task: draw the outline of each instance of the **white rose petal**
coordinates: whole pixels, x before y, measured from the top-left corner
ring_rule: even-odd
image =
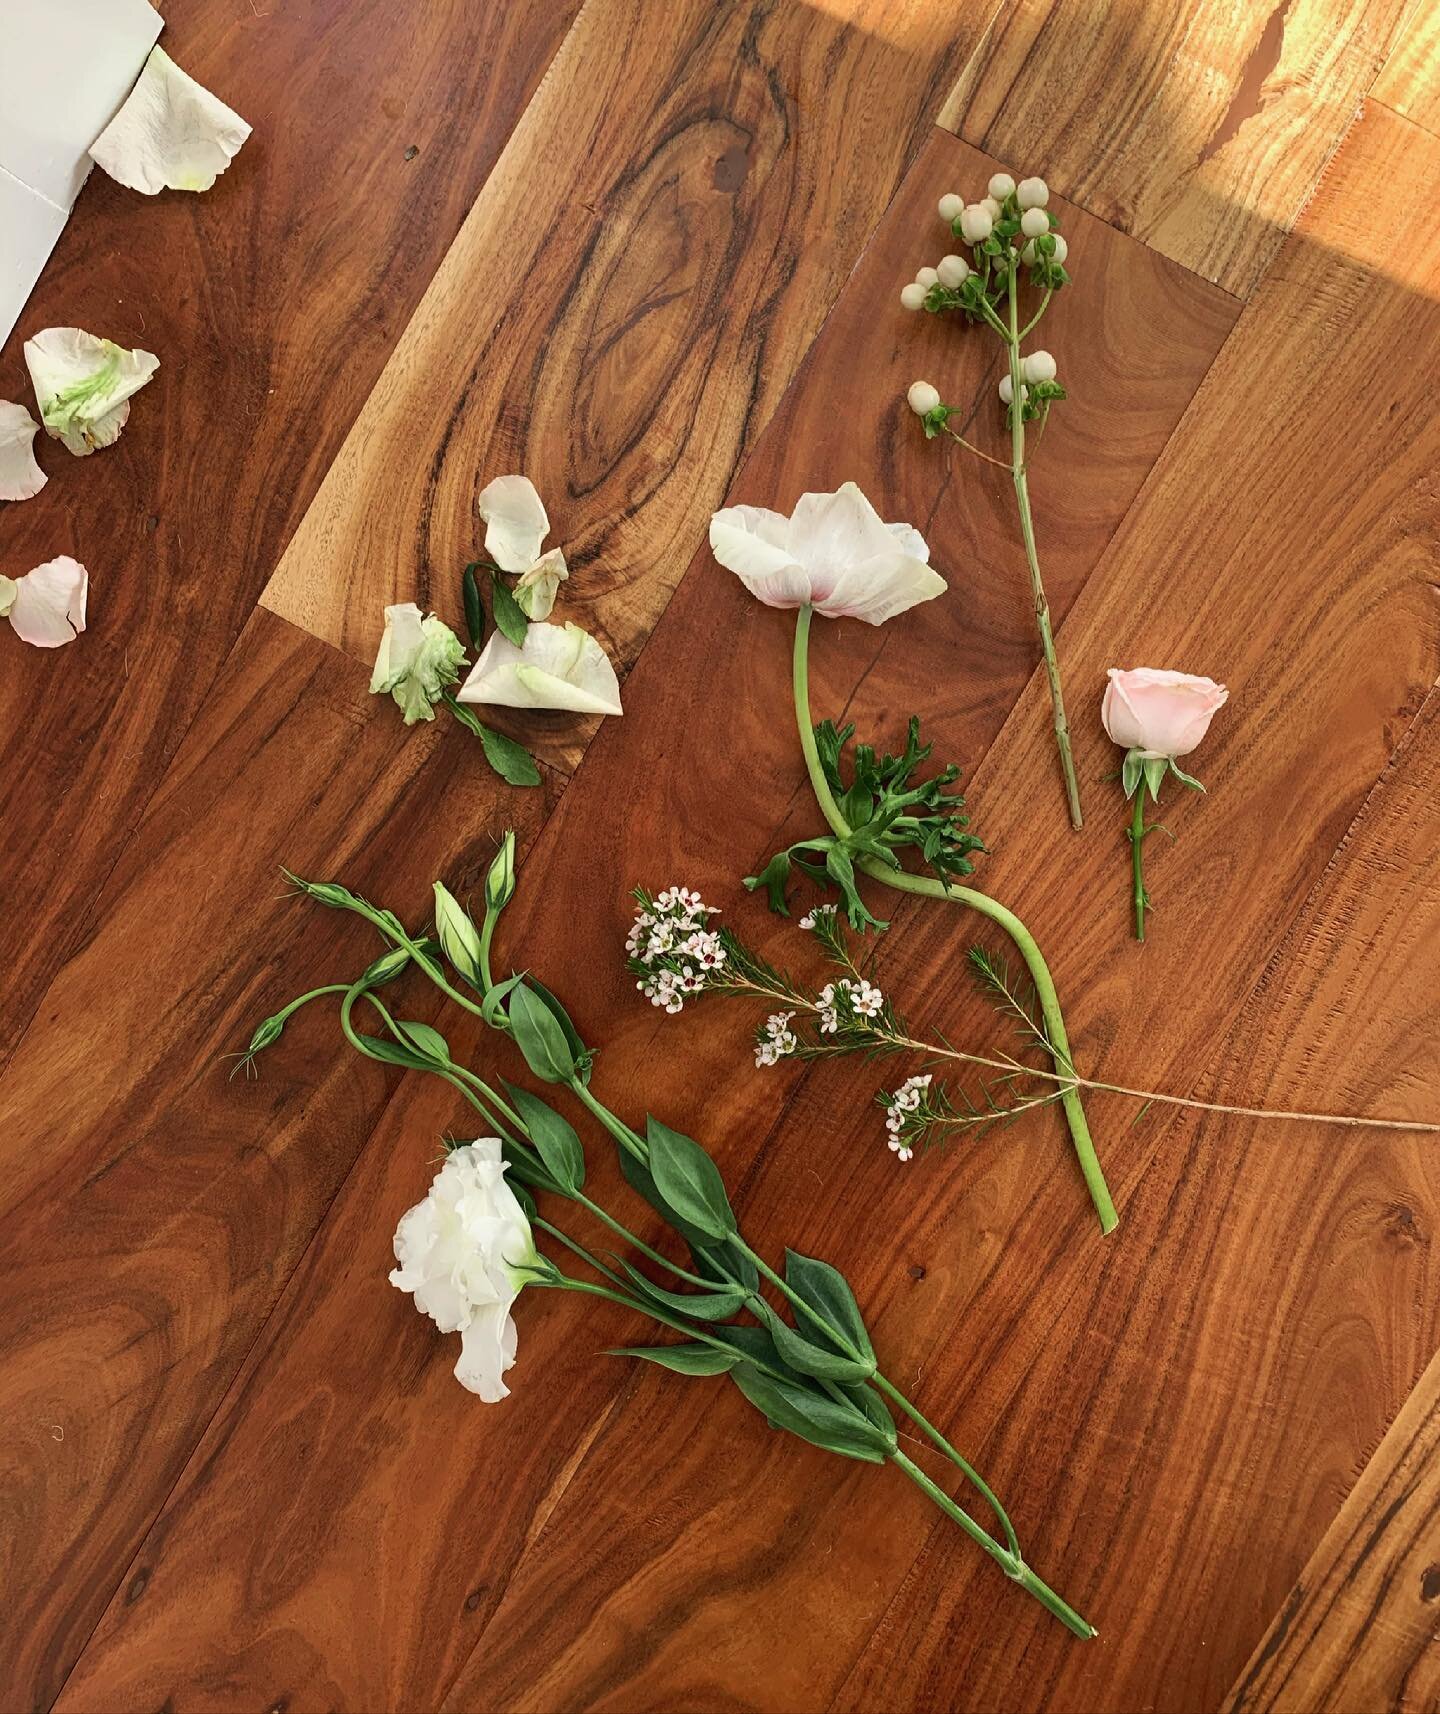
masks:
[[[559,584],[569,578],[568,568],[562,551],[557,547],[545,553],[520,576],[513,591],[517,603],[530,620],[546,620],[552,612]]]
[[[537,1255],[529,1222],[506,1178],[500,1140],[485,1137],[451,1151],[433,1181],[426,1198],[403,1214],[393,1238],[398,1267],[388,1275],[393,1286],[412,1294],[417,1309],[430,1316],[442,1333],[460,1332],[463,1346],[454,1370],[458,1380],[488,1404],[502,1400],[509,1392],[502,1377],[515,1362],[517,1335],[510,1308],[526,1282],[525,1266]]]
[[[26,341],[23,349],[44,426],[52,437],[60,439],[73,454],[84,457],[98,447],[113,444],[128,418],[130,397],[149,381],[160,365],[156,356],[141,349],[129,350],[77,328],[49,328]]]
[[[40,428],[23,405],[0,400],[0,500],[19,501],[35,496],[48,480],[34,458],[33,441]]]
[[[69,642],[86,627],[88,576],[85,567],[69,556],[61,556],[16,579],[0,576],[0,615],[6,615],[19,638],[41,648],[57,647]]]
[[[166,188],[196,192],[210,189],[252,132],[248,123],[182,69],[157,45],[151,52],[131,94],[89,150],[92,157],[108,175],[126,187],[151,196]]]
[[[595,639],[575,624],[558,625],[542,622],[529,624],[523,648],[515,646],[498,630],[490,637],[458,696],[460,702],[522,708],[541,708],[598,714],[622,714],[618,680],[611,662]]]
[[[542,543],[550,527],[547,513],[533,484],[525,476],[509,475],[493,479],[478,496],[477,508],[487,527],[485,546],[490,558],[506,572],[524,573],[540,558]]]

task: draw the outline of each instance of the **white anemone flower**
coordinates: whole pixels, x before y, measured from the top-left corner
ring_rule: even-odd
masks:
[[[24,406],[0,399],[0,500],[18,501],[34,497],[45,484],[48,479],[34,458],[33,441],[40,427]]]
[[[23,349],[43,423],[49,435],[60,440],[78,457],[117,440],[130,412],[130,397],[149,381],[160,365],[157,357],[142,349],[129,350],[77,328],[48,328],[26,341]]]
[[[563,553],[558,548],[542,554],[542,544],[550,528],[547,512],[533,484],[525,476],[513,475],[494,478],[479,494],[476,506],[487,527],[484,547],[491,558],[503,571],[520,574],[513,595],[530,620],[543,620],[550,616],[559,584],[569,576]]]
[[[463,646],[452,630],[434,615],[424,616],[416,603],[390,605],[385,608],[385,626],[370,684],[371,693],[392,695],[408,726],[419,720],[434,720],[433,704],[458,677],[465,658]]]
[[[61,556],[16,579],[0,575],[0,616],[7,616],[18,637],[41,648],[57,647],[69,642],[86,628],[88,577],[85,567],[69,556]]]
[[[461,1352],[454,1371],[458,1381],[489,1404],[509,1396],[502,1375],[516,1362],[517,1334],[510,1308],[527,1281],[527,1265],[535,1260],[536,1251],[528,1218],[505,1177],[500,1140],[485,1137],[452,1150],[433,1180],[426,1198],[403,1214],[393,1238],[398,1267],[389,1274],[390,1283],[413,1295],[416,1308],[433,1320],[442,1333],[461,1333]]]
[[[91,147],[90,155],[113,180],[149,196],[167,188],[195,192],[209,190],[252,132],[248,123],[177,65],[160,46],[154,46],[128,99]]]
[[[928,548],[921,534],[908,523],[885,524],[856,484],[849,481],[833,494],[803,494],[789,518],[764,508],[739,506],[722,509],[711,517],[710,542],[717,559],[740,578],[750,592],[771,607],[796,608],[808,604],[827,617],[855,617],[875,626],[945,591],[946,582],[928,563]]]
[[[599,643],[578,625],[535,622],[528,625],[523,647],[518,647],[497,630],[490,637],[456,698],[459,702],[521,708],[539,708],[598,714],[622,714],[619,686],[615,670]]]

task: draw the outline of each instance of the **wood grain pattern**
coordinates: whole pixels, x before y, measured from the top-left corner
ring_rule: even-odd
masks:
[[[1440,12],[1429,4],[1417,4],[1400,32],[1372,90],[1373,98],[1434,133],[1440,133]]]
[[[51,978],[90,927],[92,904],[381,367],[565,30],[579,0],[519,0],[478,8],[457,0],[427,3],[423,25],[389,0],[306,0],[263,7],[194,0],[170,11],[169,49],[251,121],[255,131],[236,164],[207,195],[141,198],[95,173],[0,360],[0,397],[31,399],[20,344],[40,327],[74,324],[156,352],[162,363],[118,445],[81,463],[41,436],[48,487],[24,505],[0,505],[4,569],[12,574],[67,551],[91,570],[89,625],[82,648],[39,652],[1,637],[0,721],[13,762],[0,782],[6,980],[0,999],[0,1062],[15,1044]]]
[[[941,112],[940,122],[1008,163],[1019,174],[1038,172],[1066,196],[1243,298],[1256,287],[1343,139],[1411,7],[1408,0],[1298,0],[1297,4],[1239,6],[1199,0],[1170,5],[1094,7],[1082,0],[1005,0]]]

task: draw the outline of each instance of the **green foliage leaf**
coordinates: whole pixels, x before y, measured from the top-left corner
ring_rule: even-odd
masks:
[[[545,1005],[561,1028],[583,1082],[589,1084],[591,1064],[594,1054],[582,1040],[563,1004],[537,977],[528,974],[526,981],[529,987]]]
[[[517,647],[524,647],[529,621],[508,586],[503,583],[497,572],[492,572],[492,606],[494,619],[497,627],[508,640]]]
[[[462,576],[462,595],[466,626],[471,646],[477,652],[483,645],[486,625],[484,609],[475,572],[479,569],[481,562],[473,562],[465,566]]]
[[[821,1336],[817,1331],[814,1339],[793,1329],[772,1310],[766,1310],[766,1325],[777,1351],[788,1366],[800,1374],[813,1376],[824,1380],[852,1382],[867,1379],[874,1371],[874,1360],[862,1361],[842,1355],[833,1345],[817,1343]]]
[[[695,1376],[711,1376],[732,1370],[741,1359],[736,1355],[724,1352],[703,1344],[678,1344],[667,1346],[610,1348],[607,1354],[640,1358],[680,1374]]]
[[[711,1241],[733,1237],[737,1228],[720,1172],[711,1157],[698,1143],[649,1116],[647,1120],[647,1137],[650,1147],[650,1170],[658,1191],[670,1207]]]
[[[852,1349],[869,1362],[873,1371],[875,1352],[852,1289],[842,1274],[830,1264],[786,1249],[784,1275],[786,1282],[797,1295],[840,1330]]]
[[[449,1064],[451,1059],[448,1043],[443,1035],[430,1025],[420,1022],[396,1019],[396,1029],[417,1051],[428,1059],[443,1064]]]
[[[483,995],[481,1011],[482,1017],[488,1026],[495,1028],[500,1027],[500,1018],[504,1010],[504,1003],[508,997],[525,979],[524,973],[517,973],[492,987]]]
[[[713,1239],[709,1233],[693,1225],[671,1206],[660,1192],[648,1167],[627,1149],[622,1147],[618,1151],[619,1164],[625,1181],[697,1251],[713,1245]]]
[[[874,1463],[884,1463],[894,1449],[894,1435],[887,1436],[865,1411],[849,1403],[842,1403],[810,1386],[771,1377],[749,1363],[740,1363],[729,1372],[741,1392],[776,1427],[793,1433],[812,1444],[846,1457]]]
[[[572,1196],[581,1189],[585,1181],[585,1158],[583,1146],[575,1130],[564,1117],[533,1093],[508,1083],[506,1087],[513,1105],[519,1113],[533,1144],[558,1188]]]
[[[514,1039],[532,1072],[546,1082],[566,1083],[575,1071],[575,1060],[564,1031],[547,1005],[532,989],[527,981],[522,981],[509,995],[508,1015]]]
[[[746,1302],[746,1294],[737,1290],[706,1293],[697,1291],[685,1293],[662,1288],[621,1258],[620,1265],[645,1296],[667,1308],[695,1319],[711,1322],[723,1322],[739,1312]]]
[[[775,854],[758,876],[745,878],[744,884],[751,892],[762,885],[766,890],[770,909],[777,914],[789,917],[787,890],[791,869],[791,859],[788,849]]]
[[[410,1069],[429,1070],[431,1060],[413,1049],[388,1039],[357,1033],[355,1038],[367,1056],[377,1060]]]
[[[520,787],[532,787],[540,784],[541,777],[538,768],[530,754],[517,742],[485,725],[471,709],[447,692],[443,700],[459,722],[480,739],[486,759],[493,771],[508,783]]]
[[[733,1280],[751,1294],[759,1290],[759,1272],[751,1258],[733,1244],[728,1242],[721,1245],[691,1246],[696,1272],[723,1287]]]

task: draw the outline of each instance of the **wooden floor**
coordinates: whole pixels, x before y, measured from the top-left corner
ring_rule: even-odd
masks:
[[[1049,1116],[895,1170],[855,1062],[752,1073],[744,1018],[721,1004],[668,1022],[636,996],[620,954],[633,884],[692,883],[758,936],[775,926],[735,885],[808,813],[785,697],[788,632],[709,556],[707,516],[727,498],[780,506],[850,477],[929,537],[947,597],[885,628],[821,627],[815,704],[889,735],[919,706],[942,754],[964,758],[987,888],[1020,909],[1050,953],[1084,1067],[1115,1080],[1271,1105],[1440,1115],[1440,398],[1440,89],[1435,11],[1403,1],[1034,0],[175,0],[168,46],[256,127],[212,194],[143,201],[96,177],[0,361],[0,395],[24,399],[22,336],[72,322],[161,355],[121,442],[0,516],[4,570],[72,551],[92,569],[90,630],[45,655],[2,637],[0,1116],[0,1706],[6,1710],[563,1711],[1415,1711],[1440,1708],[1440,1158],[1430,1140],[1092,1107],[1124,1224],[1101,1241]],[[509,822],[526,842],[525,883],[504,930],[604,1047],[595,1086],[628,1113],[652,1109],[713,1146],[759,1240],[826,1253],[855,1281],[885,1359],[1002,1493],[1036,1566],[1100,1626],[1079,1646],[891,1475],[767,1434],[737,1393],[598,1355],[636,1336],[620,1314],[527,1293],[513,1398],[487,1409],[454,1384],[453,1352],[385,1281],[391,1233],[459,1114],[444,1094],[341,1056],[331,1019],[306,1014],[247,1084],[220,1061],[280,999],[357,964],[349,922],[279,897],[278,866],[339,878],[418,918],[435,875],[470,889]],[[916,374],[989,402],[978,343],[898,311],[898,285],[937,251],[936,198],[1002,167],[1044,173],[1060,200],[1075,278],[1046,325],[1071,395],[1035,458],[1033,489],[1091,824],[1063,825],[1006,476],[924,444],[900,399]],[[458,728],[407,731],[366,686],[382,600],[418,598],[454,620],[482,482],[520,468],[538,481],[573,570],[570,607],[625,671],[623,720],[516,719],[545,764],[541,792],[500,787]],[[1126,940],[1121,806],[1094,708],[1106,665],[1147,660],[1215,673],[1234,693],[1203,752],[1209,798],[1178,808],[1151,941]],[[963,977],[966,924],[899,909],[884,968],[940,1028],[986,1028]]]

